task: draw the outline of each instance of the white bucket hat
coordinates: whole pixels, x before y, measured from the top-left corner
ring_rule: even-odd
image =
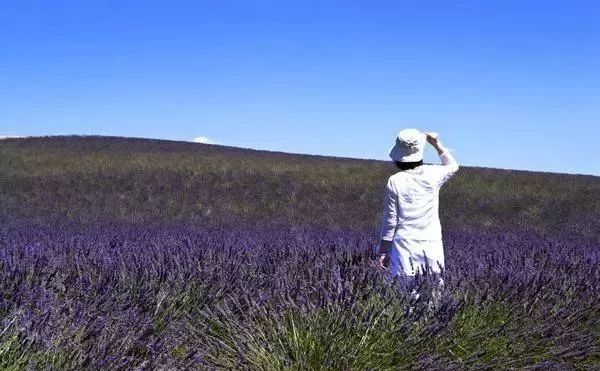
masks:
[[[390,148],[389,155],[394,161],[407,162],[415,162],[423,159],[423,153],[425,144],[427,139],[426,134],[417,129],[404,129],[397,134],[396,142],[394,146]]]

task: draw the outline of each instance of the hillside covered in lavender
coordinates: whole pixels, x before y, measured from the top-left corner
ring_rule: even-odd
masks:
[[[0,140],[0,370],[37,369],[66,370],[237,369],[260,370],[535,369],[600,369],[600,177],[507,170],[463,166],[440,192],[440,216],[443,228],[446,266],[442,303],[428,311],[426,294],[414,303],[403,286],[389,284],[375,263],[372,247],[377,244],[383,188],[388,177],[397,170],[391,162],[289,154],[193,143],[132,138],[62,136]]]

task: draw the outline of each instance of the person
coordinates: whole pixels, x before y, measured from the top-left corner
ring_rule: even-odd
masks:
[[[389,177],[385,188],[378,254],[378,263],[379,267],[390,272],[392,280],[401,277],[413,285],[415,276],[420,271],[422,275],[427,268],[431,272],[441,273],[445,266],[441,224],[439,217],[439,190],[459,169],[458,163],[448,149],[442,145],[439,135],[434,132],[422,132],[416,129],[404,129],[398,134],[395,144],[389,151],[389,155],[400,170]],[[430,143],[439,154],[442,164],[423,164],[423,153],[426,142]],[[440,274],[439,279],[440,287],[443,287],[444,281]],[[414,288],[412,294],[418,296]]]

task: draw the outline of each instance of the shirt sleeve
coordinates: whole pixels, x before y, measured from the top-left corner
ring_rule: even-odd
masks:
[[[456,160],[450,152],[446,151],[439,155],[443,165],[438,166],[439,171],[438,175],[437,184],[439,188],[444,184],[451,178],[452,178],[459,168],[459,166]]]
[[[386,185],[384,194],[382,218],[381,222],[380,235],[380,240],[393,241],[398,219],[398,211],[397,196],[392,184],[391,176]]]

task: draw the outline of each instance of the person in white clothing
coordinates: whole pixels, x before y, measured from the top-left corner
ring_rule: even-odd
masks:
[[[439,217],[439,190],[459,169],[458,163],[450,152],[443,146],[437,133],[427,133],[414,129],[405,129],[398,134],[395,145],[390,149],[389,155],[400,170],[389,177],[385,189],[378,256],[378,263],[381,268],[389,271],[392,278],[400,277],[412,280],[419,270],[423,273],[428,268],[432,272],[440,272],[444,267],[444,253],[442,241],[442,230]],[[442,165],[423,164],[423,151],[427,141],[438,151]],[[443,285],[443,280],[440,276],[440,284]]]

